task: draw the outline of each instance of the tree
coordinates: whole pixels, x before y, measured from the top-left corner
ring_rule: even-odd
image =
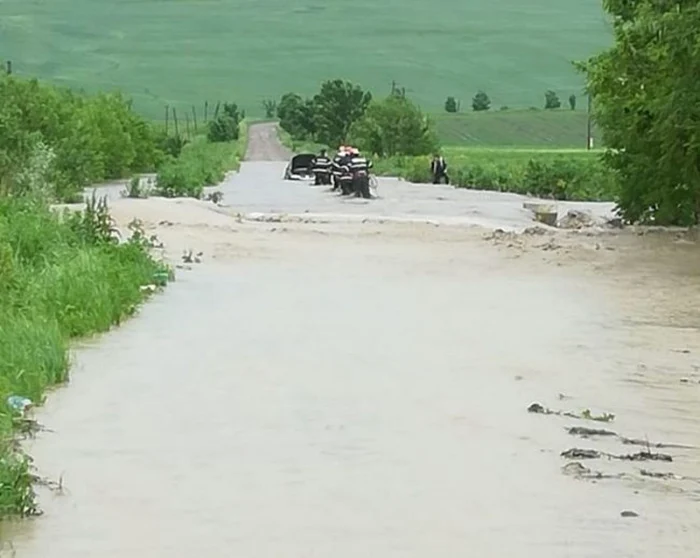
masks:
[[[592,112],[608,151],[604,160],[609,167],[615,170],[619,180],[618,206],[621,217],[630,222],[653,222],[657,224],[687,225],[700,223],[700,90],[697,86],[696,76],[700,70],[700,52],[697,48],[697,31],[700,27],[700,7],[696,1],[682,0],[663,2],[652,0],[606,0],[605,9],[613,16],[614,46],[578,66],[587,73],[587,88],[592,100]]]
[[[273,118],[276,114],[277,106],[277,102],[274,100],[265,100],[261,103],[265,112],[265,118]]]
[[[344,80],[337,79],[323,82],[319,93],[313,97],[313,101],[316,114],[316,140],[321,143],[332,146],[343,144],[347,138],[351,126],[363,116],[372,98],[371,93],[363,91],[361,87]]]
[[[472,107],[474,111],[485,111],[489,110],[491,103],[490,99],[486,93],[482,91],[478,91],[476,95],[472,98]]]
[[[312,101],[308,99],[304,99],[298,95],[293,93],[288,93],[282,96],[277,106],[276,112],[280,122],[280,126],[286,131],[295,139],[304,140],[313,138],[316,130],[315,121],[315,109]]]
[[[553,109],[557,109],[561,107],[561,102],[557,94],[553,90],[549,90],[545,92],[545,104],[544,108],[549,110]]]
[[[404,155],[408,156],[423,155],[434,152],[437,148],[437,142],[436,135],[430,122],[417,106],[407,98],[391,95],[380,101],[372,101],[361,119],[352,126],[351,137],[353,145],[358,145],[362,150],[381,156]]]
[[[449,113],[455,113],[459,112],[459,104],[453,96],[448,96],[445,102],[445,111]]]
[[[570,106],[570,108],[573,112],[576,108],[576,104],[577,98],[575,94],[571,94],[568,99],[569,104]]]
[[[239,126],[242,119],[242,115],[239,111],[238,106],[234,103],[224,103],[220,114],[213,120],[208,123],[208,132],[207,136],[210,142],[227,142],[239,139]]]

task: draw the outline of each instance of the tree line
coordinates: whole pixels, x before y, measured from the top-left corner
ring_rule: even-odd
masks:
[[[486,92],[480,90],[472,97],[471,106],[473,111],[480,112],[491,110],[491,100]],[[552,90],[547,90],[544,95],[544,101],[543,108],[546,110],[555,110],[562,108],[562,103],[557,93]],[[445,101],[444,106],[444,110],[449,113],[457,113],[461,111],[461,102],[453,96],[448,96]],[[577,97],[574,93],[568,96],[569,109],[573,111],[576,110],[577,102]],[[502,106],[499,110],[506,110],[510,107]]]
[[[103,180],[123,178],[136,173],[159,171],[171,167],[178,160],[189,140],[179,133],[172,135],[142,117],[133,110],[131,100],[118,93],[85,94],[9,74],[0,74],[0,191],[0,195],[19,195],[39,189],[54,200],[71,201],[87,186]],[[235,103],[224,103],[218,115],[207,123],[206,138],[210,143],[229,142],[238,139],[240,123],[244,116]]]
[[[374,98],[372,93],[347,80],[336,79],[323,82],[315,95],[305,98],[296,93],[286,93],[277,101],[267,100],[264,104],[267,117],[279,118],[280,126],[296,140],[311,141],[334,148],[343,144],[350,143],[369,153],[380,156],[408,155],[422,155],[434,152],[438,147],[438,140],[432,123],[416,104],[405,95],[405,91],[394,87],[390,94],[382,98]]]

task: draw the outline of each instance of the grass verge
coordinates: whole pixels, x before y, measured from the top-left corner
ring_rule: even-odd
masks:
[[[617,196],[617,184],[614,174],[603,165],[597,152],[571,150],[501,149],[481,149],[447,148],[444,152],[449,167],[448,172],[452,184],[457,187],[510,192],[550,199],[585,201],[611,201]],[[396,157],[375,161],[375,173],[385,176],[397,176],[416,183],[429,183],[432,179],[430,173],[430,157]]]
[[[157,176],[155,194],[166,197],[186,197],[201,198],[205,186],[213,186],[223,181],[227,171],[238,170],[247,148],[248,132],[247,122],[243,121],[240,126],[238,140],[230,142],[209,142],[205,136],[197,136],[190,142],[186,144],[177,158],[172,158],[160,167]]]
[[[29,458],[18,447],[17,434],[31,429],[31,423],[9,404],[8,398],[13,395],[31,399],[35,404],[42,404],[46,389],[67,379],[69,366],[68,349],[71,340],[107,330],[133,314],[151,291],[142,286],[168,281],[169,269],[150,255],[149,244],[138,227],[133,227],[130,238],[122,242],[114,236],[114,228],[105,202],[89,201],[84,211],[60,215],[54,212],[44,202],[20,198],[0,198],[0,517],[15,515],[27,516],[38,513]]]

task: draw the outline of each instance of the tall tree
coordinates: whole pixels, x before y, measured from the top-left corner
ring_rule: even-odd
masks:
[[[605,160],[619,175],[620,189],[618,202],[621,214],[626,220],[666,224],[687,225],[700,222],[700,90],[697,86],[697,77],[700,73],[700,4],[695,0],[604,0],[604,8],[612,16],[615,43],[612,48],[579,65],[587,73],[588,89],[593,99],[593,114],[602,132],[604,143],[608,149]]]
[[[351,129],[352,140],[365,151],[382,156],[406,155],[410,156],[430,154],[437,149],[437,139],[431,123],[417,106],[407,98],[390,95],[381,101],[373,100],[364,115]]]
[[[365,91],[359,86],[347,81],[337,79],[327,81],[322,84],[319,92],[313,99],[316,111],[316,132],[317,140],[325,145],[336,146],[345,142],[351,126],[363,116],[372,98],[370,93]]]

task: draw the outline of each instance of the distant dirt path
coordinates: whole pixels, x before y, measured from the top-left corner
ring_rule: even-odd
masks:
[[[254,124],[250,126],[248,144],[245,161],[287,161],[291,155],[291,150],[283,146],[279,140],[277,123],[268,122],[264,123]]]

